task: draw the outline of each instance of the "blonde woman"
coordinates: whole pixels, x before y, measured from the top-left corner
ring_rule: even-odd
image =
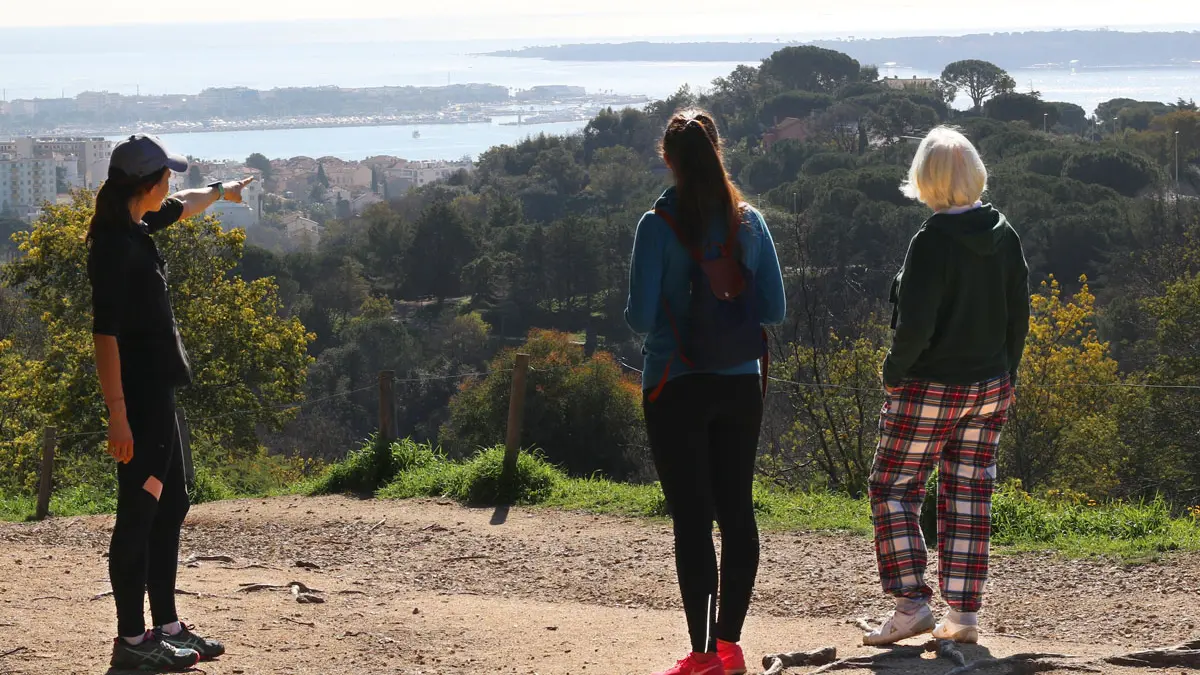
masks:
[[[958,131],[940,126],[922,141],[902,191],[935,212],[913,237],[902,269],[892,284],[894,340],[882,370],[887,398],[880,419],[880,440],[869,482],[879,570],[884,591],[896,598],[896,610],[884,625],[863,637],[866,645],[884,645],[932,631],[935,637],[969,643],[978,642],[978,620],[988,569],[991,500],[996,476],[996,451],[1013,399],[1015,380],[1029,326],[1028,269],[1017,233],[998,210],[981,200],[987,186],[987,171],[975,147]],[[927,554],[919,522],[928,477],[935,468],[939,471],[938,526],[940,592],[952,611],[937,625],[929,604],[933,591],[925,580]]]

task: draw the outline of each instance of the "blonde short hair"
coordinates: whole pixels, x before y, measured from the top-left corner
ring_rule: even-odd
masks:
[[[922,140],[906,180],[900,190],[907,196],[923,203],[935,211],[972,205],[979,201],[987,188],[988,172],[976,148],[962,133],[950,127],[942,126],[934,129]]]

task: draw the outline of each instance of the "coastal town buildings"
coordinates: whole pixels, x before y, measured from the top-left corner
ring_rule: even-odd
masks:
[[[350,205],[351,214],[355,216],[359,216],[369,207],[375,204],[382,203],[384,200],[380,194],[373,192],[366,192],[351,200]]]
[[[807,139],[811,132],[809,125],[806,120],[788,117],[778,123],[766,132],[763,137],[763,146],[768,152],[774,144],[784,140],[792,140],[803,141]]]
[[[43,204],[55,202],[57,195],[56,164],[53,159],[25,158],[0,153],[0,212],[14,214],[19,218],[28,219],[34,217]]]
[[[10,180],[4,199],[12,208],[35,209],[45,202],[53,202],[57,194],[82,187],[94,191],[108,176],[108,160],[113,154],[113,142],[99,137],[22,137],[0,141],[0,156],[6,163],[5,172]],[[14,172],[22,174],[24,178],[11,178]]]
[[[317,222],[297,213],[286,215],[281,221],[288,238],[292,243],[306,247],[314,247],[319,243],[323,229]]]
[[[881,79],[881,83],[891,89],[896,90],[930,90],[935,88],[936,80],[932,78],[921,78],[914,76],[910,79],[904,79],[894,76],[894,77]]]

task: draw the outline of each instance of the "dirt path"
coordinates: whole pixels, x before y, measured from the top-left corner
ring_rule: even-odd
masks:
[[[676,592],[668,527],[631,520],[536,510],[474,510],[436,501],[382,502],[337,498],[230,501],[193,508],[184,534],[183,555],[225,555],[234,562],[202,562],[181,568],[179,588],[200,597],[180,597],[182,613],[210,634],[224,638],[231,653],[203,670],[213,675],[281,673],[300,675],[503,673],[645,675],[678,659],[687,644]],[[1163,563],[1129,568],[1110,563],[1067,562],[1050,555],[997,556],[985,619],[986,646],[996,657],[1029,650],[1099,655],[1182,642],[1200,634],[1200,555],[1177,555]],[[90,599],[107,589],[105,554],[111,518],[54,519],[37,525],[0,524],[0,655],[21,646],[28,649],[0,659],[0,673],[104,673],[113,621],[112,598]],[[748,656],[836,645],[842,655],[868,654],[849,618],[882,616],[889,605],[877,589],[870,541],[845,535],[765,534],[760,581],[745,640]],[[295,580],[322,591],[323,604],[298,604],[285,587]],[[900,672],[941,674],[950,669],[943,661],[906,662]],[[283,584],[286,589],[239,593],[241,583]]]

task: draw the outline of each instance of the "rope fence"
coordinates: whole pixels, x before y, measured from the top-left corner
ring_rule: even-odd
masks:
[[[1016,390],[1029,389],[1050,390],[1084,388],[1112,388],[1193,391],[1200,391],[1200,385],[1167,384],[1125,383],[1076,383],[1059,385],[1019,384],[1015,386]],[[870,388],[829,383],[807,382],[802,382],[769,376],[768,380],[773,383],[789,385],[801,388],[837,390],[864,393],[878,394],[883,392],[883,384]],[[640,375],[644,372],[622,360],[617,362],[623,367],[636,374]]]
[[[382,371],[377,383],[294,403],[271,404],[189,419],[183,410],[176,411],[185,472],[189,489],[194,485],[195,472],[191,456],[191,426],[245,415],[257,415],[267,412],[286,412],[303,410],[325,402],[342,399],[373,390],[379,391],[379,411],[378,436],[386,441],[396,440],[394,384],[417,384],[434,381],[462,380],[489,375],[480,371],[450,375],[397,377],[393,371]],[[107,430],[61,433],[54,427],[46,427],[43,432],[39,487],[35,518],[41,520],[49,515],[50,500],[53,490],[53,477],[56,449],[62,441],[92,438],[99,440],[107,437]],[[520,377],[514,377],[513,402],[510,407],[517,406],[523,411],[525,392],[525,372],[529,371],[527,355],[518,355],[515,373],[520,373]],[[506,456],[512,455],[511,465],[515,468],[521,433],[519,415],[508,432],[509,441]],[[6,441],[4,445],[14,445],[14,441]],[[510,426],[515,421],[510,413]],[[555,370],[559,367],[539,371]]]

